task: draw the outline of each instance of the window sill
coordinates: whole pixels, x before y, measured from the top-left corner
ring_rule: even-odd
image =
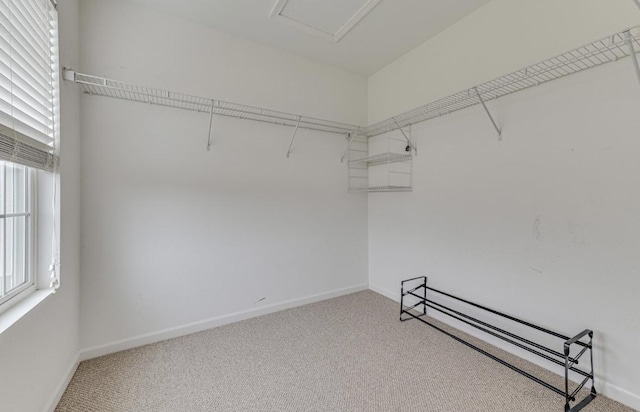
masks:
[[[53,293],[53,289],[43,289],[37,290],[22,299],[4,312],[0,314],[0,334],[8,329],[50,295]]]

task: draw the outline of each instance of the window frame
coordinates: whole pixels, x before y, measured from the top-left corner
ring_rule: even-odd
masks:
[[[37,181],[36,170],[30,167],[24,166],[26,183],[25,192],[25,204],[28,208],[25,217],[25,255],[24,260],[26,281],[21,285],[4,296],[0,297],[0,313],[2,313],[38,289],[37,274],[37,218],[38,214],[37,209],[38,200]],[[5,213],[0,215],[0,219],[4,220],[5,223],[0,231],[0,235],[5,237],[7,217],[6,210]],[[6,274],[4,268],[0,268],[2,275],[0,281],[6,282]],[[10,162],[5,162],[0,166],[6,168]],[[6,253],[6,245],[3,241],[5,251],[0,251],[0,253]],[[4,187],[6,191],[6,183]]]

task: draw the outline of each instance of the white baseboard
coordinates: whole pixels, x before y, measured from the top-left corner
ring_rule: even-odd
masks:
[[[61,380],[57,386],[49,402],[48,403],[47,412],[54,412],[56,407],[70,382],[78,367],[80,362],[80,354],[78,353],[74,358],[69,366],[63,375]]]
[[[632,408],[640,411],[640,395],[628,391],[601,379],[596,379],[596,388],[599,394],[614,400]],[[400,299],[400,290],[394,292],[374,285],[370,285],[369,289],[399,303]],[[474,336],[511,353],[520,356],[520,354],[513,352],[503,345],[499,345],[499,341],[490,339],[475,333],[470,333]],[[433,316],[433,318],[459,330],[461,330],[445,316]],[[547,368],[535,358],[530,358],[523,356],[526,360],[531,361],[537,365],[556,373],[557,371]],[[468,333],[471,331],[462,331]]]
[[[400,300],[400,294],[398,291],[394,292],[389,291],[389,290],[378,287],[374,285],[369,285],[369,289],[377,293],[397,302],[401,301]]]
[[[186,335],[259,316],[340,296],[350,294],[369,289],[366,283],[345,288],[281,302],[253,309],[246,310],[199,321],[137,336],[83,349],[80,353],[80,361],[86,360],[105,355]]]
[[[632,393],[626,390],[614,385],[607,382],[600,381],[599,383],[596,379],[596,387],[602,395],[617,401],[636,410],[640,410],[640,395]]]

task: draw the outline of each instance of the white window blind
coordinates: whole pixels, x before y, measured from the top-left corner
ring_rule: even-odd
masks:
[[[55,152],[55,140],[57,136],[58,114],[58,80],[57,13],[50,0],[0,0],[0,159],[44,170],[53,171],[57,165],[58,158]]]

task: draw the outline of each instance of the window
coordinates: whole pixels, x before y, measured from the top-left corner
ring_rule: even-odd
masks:
[[[58,160],[56,150],[58,135],[58,83],[57,14],[53,0],[0,0],[0,312],[10,302],[14,302],[39,286],[38,272],[47,271],[47,265],[35,265],[43,259],[37,259],[34,252],[47,253],[47,244],[37,244],[40,238],[36,237],[35,204],[56,204],[50,199],[37,199],[35,188],[41,184],[38,179],[46,178],[55,185]],[[53,260],[53,278],[57,276],[55,269],[56,252],[54,247],[53,256],[47,258]],[[55,187],[49,196],[55,196]],[[57,279],[53,279],[52,285],[57,285]]]
[[[0,304],[29,289],[34,286],[32,250],[32,228],[31,181],[32,170],[24,166],[12,164],[7,162],[0,162]]]

